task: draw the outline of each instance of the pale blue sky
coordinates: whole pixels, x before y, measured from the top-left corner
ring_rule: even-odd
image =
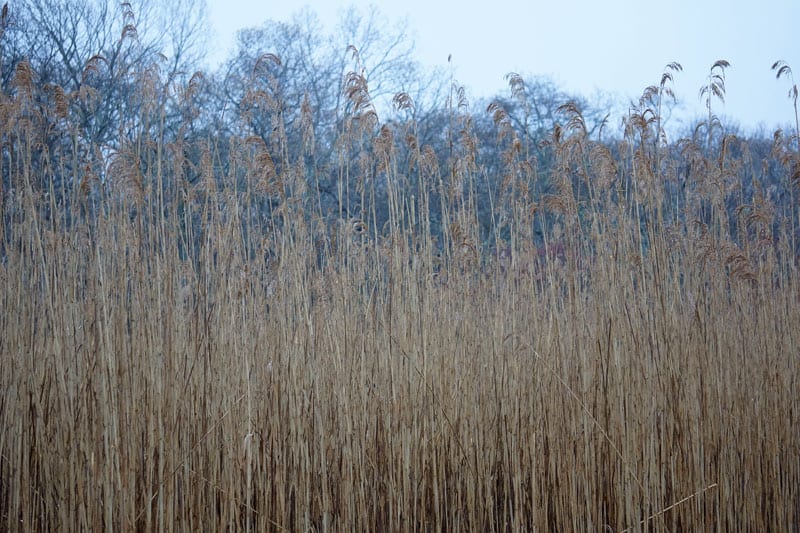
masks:
[[[629,98],[638,97],[645,86],[658,83],[665,64],[678,60],[685,69],[675,77],[675,90],[689,113],[702,113],[698,92],[711,65],[718,59],[727,59],[733,65],[727,72],[727,99],[719,113],[749,128],[764,124],[770,132],[775,126],[793,123],[793,111],[787,95],[790,85],[786,79],[777,81],[770,67],[775,60],[784,59],[795,69],[795,81],[800,84],[800,0],[674,0],[670,2],[644,2],[632,0],[563,0],[555,2],[498,0],[473,5],[462,1],[332,2],[328,1],[208,0],[210,20],[215,30],[218,51],[231,48],[238,28],[257,26],[268,19],[288,21],[293,13],[307,5],[325,21],[335,21],[340,10],[349,5],[362,6],[375,5],[392,21],[408,17],[416,45],[416,58],[427,66],[445,66],[451,53],[456,77],[467,89],[472,99],[506,90],[505,73],[547,74],[566,90],[589,96],[597,89]]]

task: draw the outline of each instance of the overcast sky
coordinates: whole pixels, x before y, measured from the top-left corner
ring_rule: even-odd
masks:
[[[497,0],[471,5],[462,1],[406,0],[402,2],[255,0],[208,0],[210,20],[216,32],[216,60],[232,47],[237,29],[256,26],[269,19],[285,21],[305,5],[319,14],[321,21],[335,21],[340,10],[347,5],[366,6],[374,3],[389,20],[398,21],[407,16],[416,46],[416,58],[426,66],[445,66],[451,53],[457,80],[465,86],[471,99],[508,90],[503,76],[510,72],[549,76],[566,90],[589,96],[597,90],[615,94],[624,99],[638,98],[645,86],[658,83],[665,64],[680,61],[685,71],[676,76],[675,89],[688,114],[702,113],[698,92],[712,64],[719,59],[729,60],[732,66],[727,72],[727,99],[718,113],[748,129],[764,125],[770,133],[775,126],[794,123],[793,109],[787,95],[790,85],[787,79],[776,80],[770,66],[778,59],[786,60],[796,71],[796,82],[800,84],[800,0],[674,0],[670,2],[642,2],[638,0],[587,0],[529,1]]]

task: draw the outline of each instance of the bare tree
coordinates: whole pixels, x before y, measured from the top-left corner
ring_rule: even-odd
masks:
[[[205,2],[185,0],[123,2],[119,3],[96,0],[21,0],[12,7],[7,28],[3,36],[2,79],[4,92],[10,91],[11,73],[23,59],[29,64],[40,85],[56,86],[68,94],[78,95],[81,90],[91,89],[92,98],[74,98],[73,112],[77,113],[84,134],[91,142],[99,144],[114,144],[124,120],[136,114],[138,83],[156,66],[164,80],[188,80],[205,52],[204,47]]]
[[[391,99],[396,92],[413,90],[419,68],[412,58],[413,47],[404,22],[391,29],[376,8],[364,12],[351,8],[343,13],[337,25],[331,29],[326,28],[315,13],[307,9],[297,12],[289,22],[266,21],[262,26],[239,31],[236,52],[216,73],[213,85],[217,107],[226,118],[220,125],[234,136],[258,136],[273,156],[278,171],[290,165],[300,169],[309,183],[328,203],[335,204],[340,200],[335,181],[342,177],[339,166],[356,157],[352,146],[343,150],[347,117],[352,111],[352,100],[348,98],[346,82],[357,76],[366,91],[364,95],[381,108],[381,113],[388,117],[392,110]]]

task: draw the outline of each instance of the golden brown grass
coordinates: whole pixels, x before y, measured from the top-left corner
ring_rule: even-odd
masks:
[[[404,192],[393,147],[405,141],[375,127],[375,163],[398,179],[389,182],[390,216],[384,232],[374,228],[375,215],[334,225],[292,203],[297,177],[292,168],[275,169],[282,155],[248,137],[235,142],[243,168],[250,163],[254,185],[224,190],[225,176],[214,176],[212,147],[206,149],[202,179],[179,212],[152,179],[117,158],[128,183],[113,184],[92,218],[78,216],[94,198],[85,189],[74,191],[74,221],[62,228],[21,164],[17,194],[4,198],[4,257],[0,267],[0,425],[0,528],[7,530],[261,530],[622,531],[789,530],[800,522],[800,462],[797,383],[800,367],[800,295],[788,233],[766,241],[763,233],[777,215],[755,200],[741,209],[749,228],[737,239],[709,185],[710,216],[700,221],[700,200],[681,196],[685,217],[673,212],[661,168],[653,173],[651,144],[627,138],[616,162],[608,148],[588,140],[577,108],[566,106],[567,128],[552,135],[554,189],[539,200],[531,191],[539,176],[519,143],[507,137],[506,174],[496,208],[511,228],[505,264],[488,251],[478,229],[474,192],[482,176],[471,158],[468,119],[455,113],[456,141],[450,174],[429,180],[438,197]],[[261,235],[243,234],[241,227],[255,199],[268,192],[284,199]],[[542,215],[545,241],[562,249],[556,258],[537,252],[530,227]],[[433,200],[442,204],[442,242],[436,242],[425,208]],[[353,74],[347,85],[372,118],[365,81]],[[409,133],[410,155],[424,178],[429,164]],[[189,253],[184,242],[193,215],[203,232]],[[711,158],[700,178],[712,180],[725,161]],[[354,192],[369,206],[370,191],[366,185]]]

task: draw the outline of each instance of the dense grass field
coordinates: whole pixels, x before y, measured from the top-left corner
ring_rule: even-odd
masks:
[[[797,202],[777,205],[741,142],[733,137],[686,140],[678,149],[646,137],[653,124],[632,119],[625,139],[603,143],[590,137],[571,106],[546,148],[553,157],[545,173],[493,107],[506,156],[497,176],[480,167],[464,110],[453,109],[455,150],[437,154],[380,124],[362,100],[341,135],[359,158],[340,175],[338,208],[324,210],[313,180],[271,145],[245,135],[229,140],[230,165],[217,166],[221,147],[209,139],[198,143],[197,181],[181,180],[173,145],[144,129],[109,154],[82,148],[69,119],[60,122],[69,141],[47,151],[21,93],[5,101],[0,282],[0,530],[98,530],[641,531],[791,531],[800,524],[800,289],[797,274]],[[106,160],[102,175],[90,164],[69,166],[69,153]],[[348,98],[367,98],[366,82],[351,74]],[[791,191],[793,144],[784,144],[784,174]],[[487,181],[500,184],[489,208],[480,192]],[[359,216],[349,208],[350,197],[359,199]]]

